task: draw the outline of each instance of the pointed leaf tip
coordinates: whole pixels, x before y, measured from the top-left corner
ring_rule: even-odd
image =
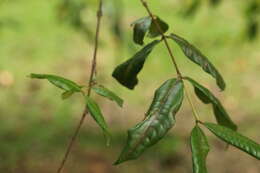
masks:
[[[218,123],[219,124],[227,127],[234,130],[237,130],[237,126],[232,120],[227,112],[219,100],[206,88],[191,78],[187,77],[183,78],[187,80],[193,85],[195,93],[197,96],[203,103],[208,104],[212,104],[213,109],[215,117]]]
[[[196,64],[200,66],[205,72],[209,74],[214,78],[216,79],[216,82],[218,86],[221,90],[224,90],[226,86],[224,79],[215,67],[208,59],[206,56],[201,53],[198,49],[183,38],[177,35],[172,33],[169,37],[170,38],[176,42],[179,45],[186,57]]]
[[[260,160],[260,144],[259,144],[252,140],[240,134],[235,131],[220,125],[215,124],[211,123],[203,123],[203,125],[209,129],[213,134],[222,140],[235,147],[245,152],[259,160]]]
[[[115,101],[121,108],[123,105],[123,101],[124,103],[123,99],[122,99],[113,92],[110,90],[104,87],[105,86],[97,85],[99,86],[95,86],[91,88],[98,94],[109,99],[110,100]]]

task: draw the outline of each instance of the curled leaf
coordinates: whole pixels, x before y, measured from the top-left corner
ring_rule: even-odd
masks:
[[[148,17],[144,17],[137,20],[130,25],[133,25],[134,26],[133,31],[134,29],[133,35],[133,39],[136,44],[142,45],[144,44],[143,40],[144,40],[145,35],[149,29],[151,25],[152,21],[151,17],[147,16]]]
[[[169,25],[158,17],[156,15],[154,20],[153,20],[149,29],[148,37],[153,38],[161,35],[161,34],[166,32],[167,30],[168,32],[169,26]],[[158,25],[161,28],[159,29],[158,30]]]
[[[222,140],[226,142],[231,145],[232,145],[245,152],[249,154],[259,160],[260,160],[260,144],[259,144],[248,138],[238,133],[237,132],[223,126],[211,123],[203,123],[210,131]]]
[[[175,115],[181,106],[183,98],[183,82],[178,79],[170,79],[165,82],[161,87],[156,90],[152,103],[146,115],[146,118],[128,131],[128,136],[126,144],[118,159],[114,164],[119,164],[123,162],[128,160],[132,160],[137,158],[148,148],[155,144],[161,139],[162,139],[175,123]]]
[[[190,138],[192,154],[193,168],[193,173],[207,173],[206,161],[206,157],[207,157],[209,151],[209,147],[207,139],[205,135],[198,125],[196,125],[193,129],[191,133],[191,140]]]
[[[148,37],[153,38],[154,38],[161,35],[161,33],[165,33],[169,28],[168,24],[162,20],[157,16],[154,16],[154,17],[153,21],[152,18],[149,16],[138,19],[130,25],[134,26],[133,31],[133,39],[136,44],[143,45],[144,43],[143,41],[146,34],[148,31]],[[160,27],[160,29],[157,28]]]
[[[206,56],[201,53],[198,49],[183,38],[175,34],[172,34],[168,37],[174,40],[181,48],[184,54],[192,61],[201,67],[205,72],[209,74],[216,79],[216,82],[220,89],[223,90],[225,89],[225,83],[223,78],[216,68],[214,66],[208,59]]]
[[[114,71],[112,75],[116,80],[124,86],[130,89],[134,89],[138,82],[137,76],[143,67],[144,63],[145,63],[146,59],[156,45],[161,41],[158,40],[156,40],[148,44],[138,52],[131,58],[125,62],[117,66]]]
[[[188,77],[185,77],[185,80],[186,79],[193,85],[195,93],[202,102],[206,104],[212,104],[215,117],[218,123],[219,124],[227,127],[231,129],[236,130],[237,129],[237,125],[232,121],[230,117],[221,103],[208,89],[204,87],[194,80]]]
[[[108,89],[103,86],[99,85],[100,86],[95,86],[91,88],[98,94],[111,100],[114,101],[121,107],[123,106],[123,99],[122,99],[113,92],[112,91]]]

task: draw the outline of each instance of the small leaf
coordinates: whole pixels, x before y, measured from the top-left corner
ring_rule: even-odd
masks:
[[[130,25],[134,26],[134,31],[133,38],[134,42],[140,45],[143,45],[144,43],[143,41],[146,33],[149,29],[151,25],[152,21],[151,17],[147,16],[148,17],[144,17],[137,20]]]
[[[185,77],[193,86],[196,94],[201,101],[206,104],[212,103],[210,104],[212,104],[215,116],[216,119],[219,124],[227,127],[231,129],[236,130],[237,128],[236,124],[232,121],[230,117],[221,103],[208,89],[204,87],[194,80],[188,77]]]
[[[158,40],[156,40],[148,44],[142,49],[138,52],[131,58],[125,62],[116,67],[112,75],[116,80],[124,86],[130,89],[134,89],[138,82],[137,76],[138,74],[141,70],[142,69],[146,59],[153,49],[155,45],[157,45],[160,41]]]
[[[192,157],[193,163],[193,173],[207,173],[206,161],[206,157],[207,157],[209,151],[209,147],[206,136],[200,128],[200,127],[196,125],[193,129],[191,133],[191,137],[190,141],[191,143]]]
[[[162,32],[163,33],[165,33],[169,28],[168,24],[159,18],[160,17],[155,16],[155,20],[153,20],[149,29],[148,37],[153,38],[161,35],[161,33]],[[160,29],[160,30],[158,28],[157,24],[159,25]],[[160,31],[161,29],[161,31],[160,33]]]
[[[225,89],[225,84],[224,80],[221,75],[218,71],[208,59],[207,57],[202,54],[199,50],[183,38],[174,34],[171,34],[169,37],[175,41],[181,48],[184,54],[192,61],[198,65],[202,67],[202,69],[216,79],[216,82],[220,89],[223,90]]]
[[[123,150],[120,155],[119,159],[114,164],[119,164],[125,161],[130,160],[136,159],[148,148],[152,146],[165,136],[165,135],[172,127],[175,123],[175,115],[181,106],[183,98],[183,84],[182,80],[174,79],[170,79],[165,82],[161,87],[156,90],[152,103],[148,111],[144,120],[129,130],[128,131],[128,136],[126,144]]]
[[[211,123],[203,123],[210,131],[222,140],[234,146],[243,151],[260,160],[260,145],[252,140],[226,127]]]
[[[102,113],[99,106],[98,105],[93,99],[87,96],[85,97],[86,99],[86,104],[87,108],[90,113],[90,114],[100,127],[102,130],[107,140],[108,145],[109,143],[109,137],[110,135],[108,131],[108,127],[106,123]]]
[[[98,94],[111,100],[114,101],[121,107],[123,106],[123,99],[122,99],[113,92],[103,86],[99,85],[100,86],[95,86],[91,88]]]
[[[33,78],[42,79],[46,79],[57,87],[62,89],[66,91],[81,92],[81,90],[82,86],[80,86],[74,82],[72,81],[59,76],[46,74],[31,74],[30,77]]]
[[[75,93],[72,91],[64,91],[66,92],[62,93],[62,99],[66,99],[73,95]]]

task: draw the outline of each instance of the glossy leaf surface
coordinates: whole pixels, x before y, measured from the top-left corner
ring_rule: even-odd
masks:
[[[223,126],[211,123],[204,123],[205,126],[214,134],[222,140],[238,148],[243,151],[260,160],[260,145],[252,140],[238,133],[237,132]]]
[[[112,75],[116,80],[124,86],[130,89],[134,89],[138,82],[137,76],[143,67],[144,63],[145,63],[146,59],[156,45],[161,41],[158,40],[156,40],[148,44],[138,52],[131,58],[125,62],[118,66],[117,66]]]
[[[72,81],[59,76],[46,74],[31,74],[30,77],[33,78],[42,79],[46,79],[57,87],[62,89],[66,91],[81,92],[81,90],[82,86],[80,86],[74,82]]]
[[[86,101],[86,105],[88,110],[90,114],[96,122],[99,125],[107,139],[108,144],[109,142],[109,136],[110,136],[108,131],[108,127],[106,123],[100,108],[96,102],[91,98],[87,96],[85,97]]]
[[[143,45],[144,43],[143,41],[145,36],[151,25],[152,21],[151,17],[147,16],[148,17],[144,17],[140,19],[139,19],[131,24],[133,27],[134,25],[133,31],[134,29],[133,38],[133,39],[136,44]]]
[[[186,79],[193,85],[194,89],[195,92],[198,97],[203,103],[207,104],[211,103],[213,107],[214,114],[216,119],[219,124],[227,127],[231,129],[236,130],[237,128],[236,124],[232,121],[230,117],[221,103],[208,89],[204,87],[194,80],[188,77],[185,77],[185,79]]]
[[[144,120],[129,130],[128,131],[128,136],[126,144],[123,150],[120,155],[119,159],[114,164],[119,164],[123,162],[128,160],[132,160],[137,158],[148,148],[155,144],[161,139],[162,139],[175,123],[175,115],[179,109],[182,103],[183,97],[183,81],[175,79],[170,79],[165,82],[161,87],[156,90],[152,103],[148,111]]]
[[[193,168],[193,173],[207,173],[206,161],[206,157],[207,157],[209,151],[209,147],[207,139],[205,135],[198,125],[196,125],[193,129],[191,133],[191,140],[190,138],[192,154]]]
[[[220,89],[223,90],[225,89],[225,83],[223,78],[221,75],[218,71],[208,59],[207,57],[202,54],[199,50],[183,38],[174,34],[171,34],[169,37],[175,41],[181,48],[184,54],[192,61],[198,65],[206,72],[216,79],[216,82]]]
[[[123,99],[122,99],[113,92],[112,91],[108,89],[103,86],[99,85],[100,86],[95,86],[91,88],[98,94],[111,100],[114,101],[121,107],[123,106]]]

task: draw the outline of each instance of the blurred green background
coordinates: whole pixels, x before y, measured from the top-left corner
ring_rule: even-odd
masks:
[[[70,100],[60,100],[61,91],[45,81],[32,80],[27,77],[30,72],[56,74],[84,84],[88,81],[93,51],[93,34],[95,29],[97,0],[0,0],[0,173],[40,173],[55,172],[64,154],[66,147],[84,108],[84,102],[79,95],[75,94]],[[93,95],[100,104],[112,134],[111,146],[107,147],[102,134],[100,130],[91,118],[87,117],[84,126],[72,151],[71,155],[64,169],[64,173],[130,173],[134,172],[155,173],[163,173],[174,172],[183,173],[192,172],[191,156],[189,145],[189,134],[194,122],[190,108],[186,101],[177,116],[177,124],[163,140],[143,154],[138,160],[127,162],[116,167],[112,166],[124,144],[127,130],[142,119],[152,99],[154,90],[164,81],[176,75],[166,50],[162,44],[153,52],[139,76],[140,82],[133,92],[119,85],[111,76],[113,69],[141,48],[132,42],[131,22],[147,14],[138,0],[111,0],[105,1],[98,58],[98,75],[97,80],[109,88],[116,91],[125,100],[124,109],[118,108],[115,104],[100,97]],[[214,80],[195,65],[185,58],[181,51],[175,44],[171,44],[172,48],[183,73],[196,79],[209,88],[219,97],[234,120],[240,126],[238,131],[260,143],[260,91],[260,41],[258,37],[259,7],[259,0],[236,0],[222,1],[213,5],[210,1],[182,0],[148,0],[152,11],[170,24],[170,32],[174,32],[184,37],[202,50],[217,67],[225,78],[227,85],[225,92],[219,92]],[[232,147],[225,151],[225,144],[210,134],[211,151],[208,157],[208,169],[213,173],[260,173],[260,162]],[[214,121],[210,105],[204,105],[198,100],[192,96],[201,118],[208,121]],[[144,42],[149,43],[148,37]]]

